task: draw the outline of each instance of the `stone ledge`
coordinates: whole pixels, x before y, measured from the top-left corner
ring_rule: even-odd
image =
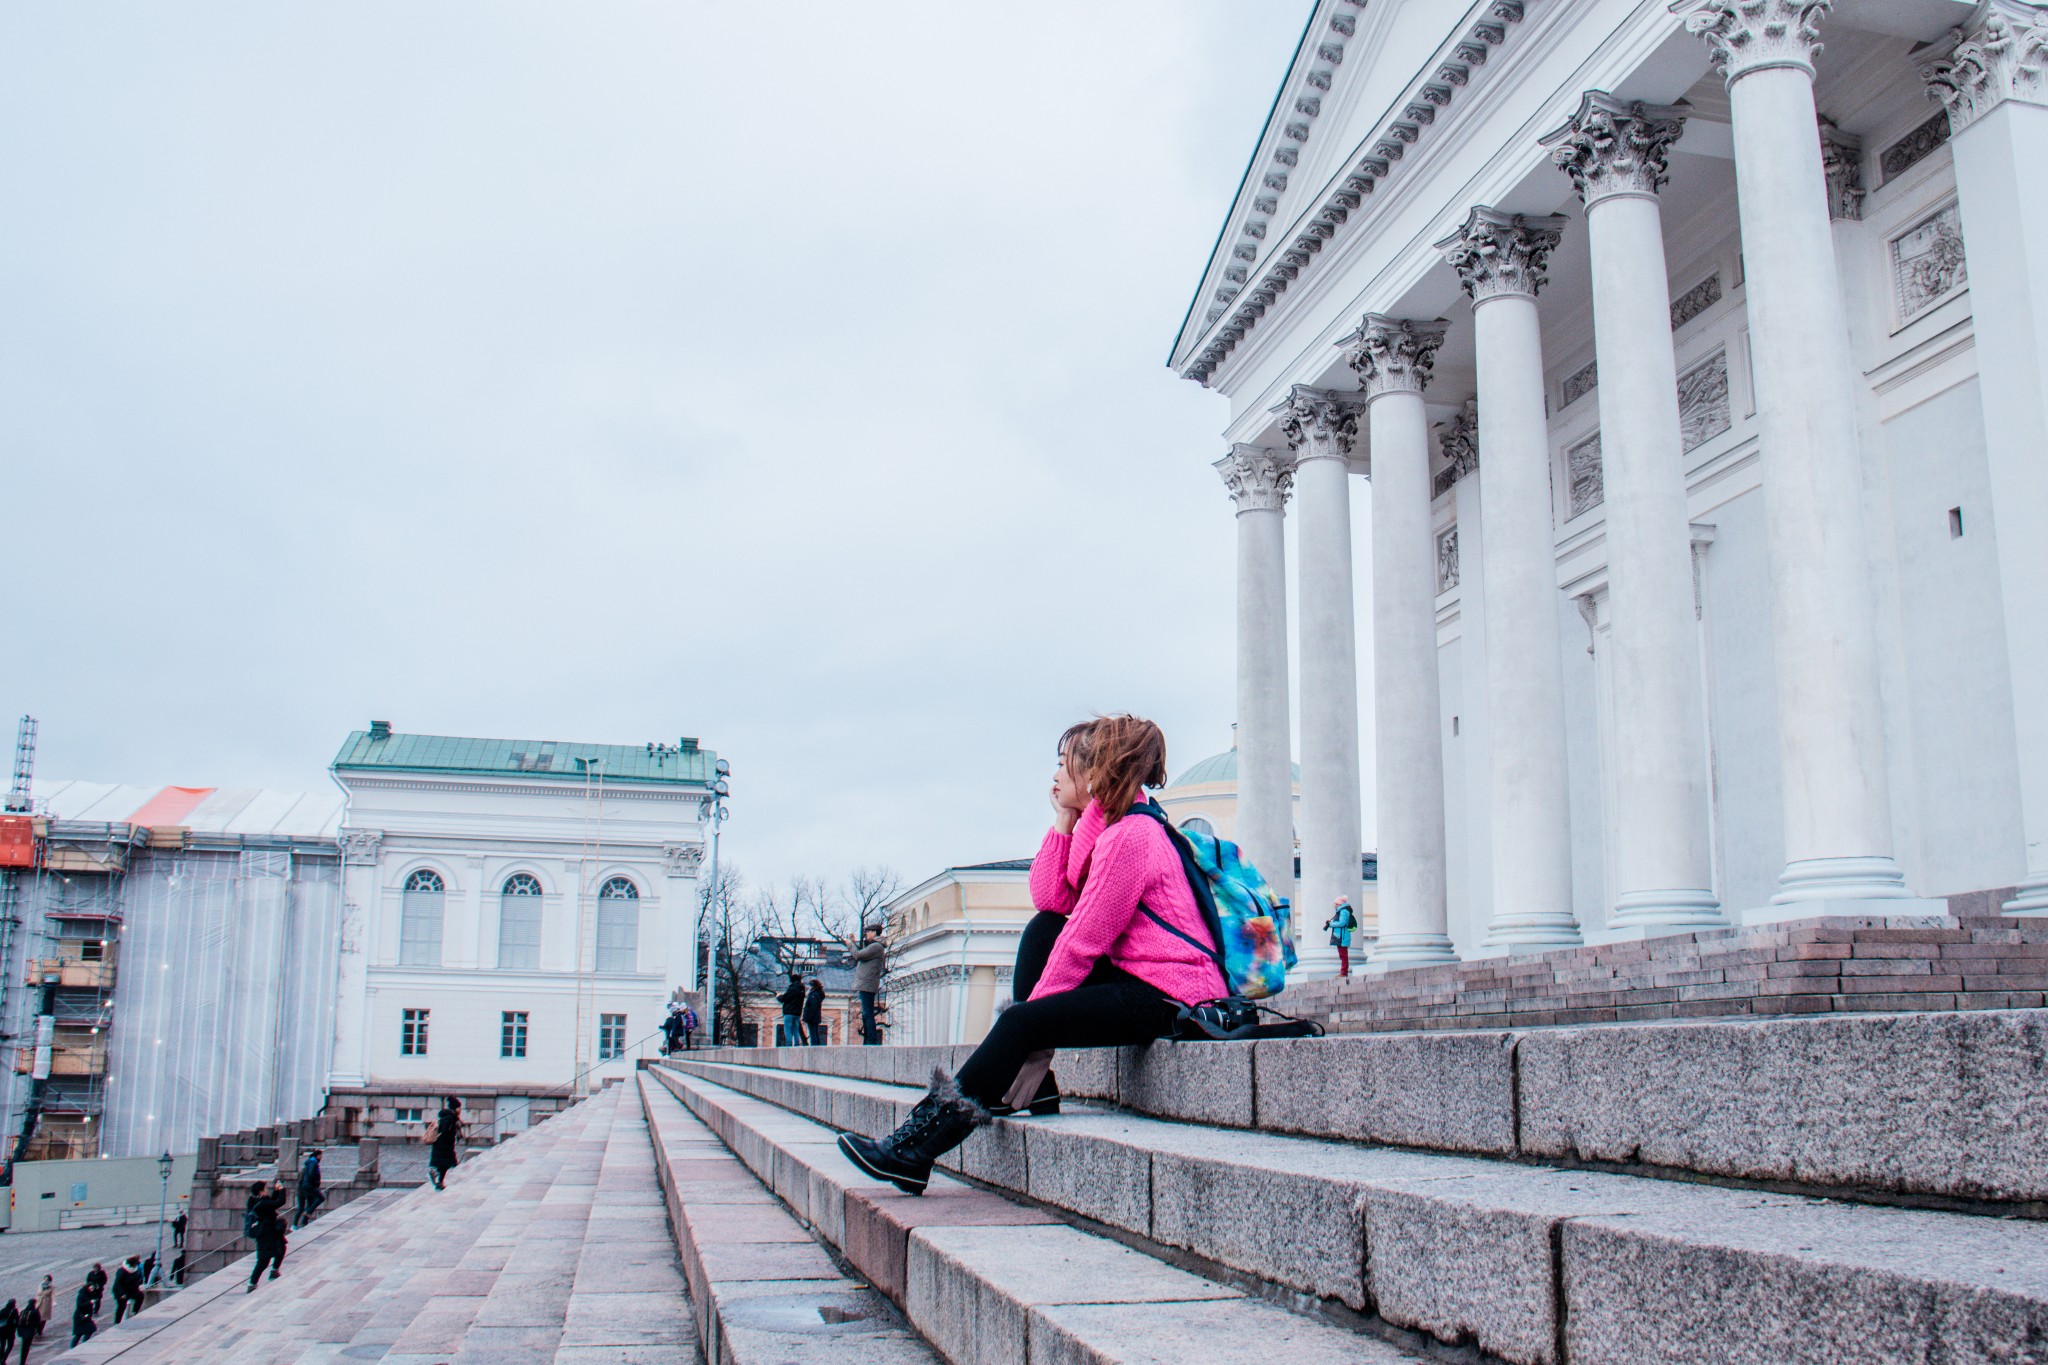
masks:
[[[1822,1016],[1792,1019],[1678,1021],[1546,1029],[1351,1035],[1309,1040],[1182,1044],[1061,1053],[1056,1066],[1066,1094],[1116,1103],[1154,1117],[1441,1151],[1711,1177],[1849,1198],[1932,1201],[2038,1218],[2048,1212],[2048,1010]],[[853,1067],[895,1084],[957,1066],[967,1048],[794,1048],[694,1053],[709,1061],[836,1076]],[[969,1146],[987,1167],[969,1173],[999,1183],[1019,1158],[992,1138]],[[845,1094],[828,1122],[853,1130],[874,1128],[873,1097]]]
[[[913,1198],[869,1180],[838,1153],[823,1129],[740,1092],[657,1069],[651,1073],[676,1096],[669,1104],[698,1116],[754,1169],[815,1198],[817,1190],[834,1189],[842,1201],[843,1253],[854,1268],[900,1303],[912,1324],[949,1360],[958,1363],[1020,1361],[1108,1364],[1200,1359],[1215,1365],[1269,1365],[1276,1345],[1305,1365],[1421,1365],[1390,1345],[1278,1307],[1061,1222],[1050,1215],[938,1176],[923,1197]],[[791,1160],[807,1168],[801,1180],[787,1171]],[[1197,1344],[1189,1323],[1205,1325]]]
[[[1574,1361],[1663,1359],[1669,1346],[1719,1345],[1725,1354],[1682,1359],[1918,1359],[1944,1341],[1952,1307],[1982,1298],[2012,1342],[2048,1338],[2048,1227],[1967,1215],[1865,1207],[1700,1185],[1212,1129],[1131,1116],[1079,1115],[995,1123],[1021,1133],[1028,1194],[1283,1287],[1375,1313],[1389,1323],[1530,1365],[1554,1365],[1559,1322],[1569,1324]],[[717,1096],[768,1093],[812,1116],[838,1112],[842,1091],[907,1112],[916,1092],[851,1080],[691,1062],[657,1075],[706,1104],[750,1104]],[[1898,1355],[1830,1354],[1857,1340],[1908,1345]],[[1708,1305],[1721,1315],[1719,1329],[1701,1327]]]

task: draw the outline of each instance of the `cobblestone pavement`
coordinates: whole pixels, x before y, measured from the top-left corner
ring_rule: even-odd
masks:
[[[10,1297],[21,1299],[33,1294],[44,1274],[54,1274],[57,1304],[68,1322],[70,1300],[94,1261],[101,1263],[111,1275],[122,1258],[132,1253],[148,1257],[156,1248],[157,1226],[152,1224],[42,1232],[8,1232],[0,1235],[0,1303]],[[167,1259],[172,1255],[167,1228],[164,1238]],[[111,1321],[112,1305],[109,1299],[106,1306],[107,1321]]]

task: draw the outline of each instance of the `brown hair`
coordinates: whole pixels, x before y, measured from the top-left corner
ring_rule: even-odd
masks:
[[[1091,748],[1091,738],[1100,720],[1090,720],[1077,723],[1068,727],[1059,738],[1055,751],[1063,761],[1072,758],[1070,772],[1077,776],[1084,776],[1089,763]]]
[[[1144,788],[1165,786],[1165,738],[1156,723],[1129,715],[1114,715],[1097,720],[1088,738],[1086,761],[1087,780],[1093,796],[1104,812],[1106,826],[1114,824],[1130,811]]]

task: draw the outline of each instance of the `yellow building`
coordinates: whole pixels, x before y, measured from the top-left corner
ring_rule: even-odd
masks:
[[[979,1042],[989,1029],[998,999],[1008,997],[1019,937],[1034,912],[1028,886],[1030,863],[1028,858],[948,868],[890,902],[886,909],[889,952],[884,988],[889,1044],[930,1045]]]

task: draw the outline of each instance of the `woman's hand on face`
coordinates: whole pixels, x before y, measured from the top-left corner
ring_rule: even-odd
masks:
[[[1050,793],[1050,799],[1054,814],[1054,830],[1063,835],[1070,835],[1077,823],[1079,812],[1063,803],[1059,785],[1055,783]]]

